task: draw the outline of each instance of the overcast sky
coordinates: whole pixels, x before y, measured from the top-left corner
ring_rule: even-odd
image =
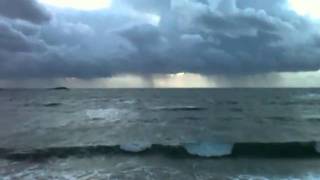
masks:
[[[320,12],[318,17],[316,11],[320,6],[319,2],[312,0],[172,0],[72,0],[68,3],[57,4],[58,0],[0,0],[0,85],[5,85],[15,81],[22,81],[29,82],[37,78],[37,83],[43,80],[63,81],[67,86],[73,78],[79,81],[92,81],[96,82],[103,78],[108,79],[120,76],[124,77],[121,82],[135,84],[139,86],[167,86],[192,81],[191,86],[201,86],[202,83],[212,86],[229,78],[229,83],[235,83],[242,79],[249,79],[252,86],[256,83],[262,79],[279,84],[279,74],[285,74],[292,85],[305,82],[304,76],[299,76],[296,81],[292,77],[309,71],[316,73],[311,75],[306,73],[308,78],[313,77],[313,81],[317,81],[320,67]]]

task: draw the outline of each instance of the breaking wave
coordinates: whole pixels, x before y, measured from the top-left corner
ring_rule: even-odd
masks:
[[[137,153],[138,152],[142,152],[147,150],[148,149],[152,147],[152,144],[145,143],[141,142],[138,142],[134,143],[124,144],[120,145],[120,149],[124,151]]]
[[[45,107],[55,107],[60,106],[63,104],[61,103],[47,103],[42,105]]]
[[[92,120],[105,120],[109,122],[115,122],[120,121],[127,118],[124,117],[132,117],[132,118],[136,116],[136,113],[126,109],[110,108],[106,108],[108,109],[92,109],[86,110],[86,115]]]
[[[309,94],[304,94],[297,97],[298,99],[307,100],[320,100],[320,93],[307,93]]]
[[[320,175],[309,173],[305,175],[304,174],[301,178],[287,177],[289,178],[273,177],[267,177],[263,176],[247,175],[240,175],[235,177],[231,177],[228,179],[233,180],[271,180],[275,179],[280,180],[301,180],[299,179],[308,180],[318,180],[320,179]]]
[[[203,157],[216,157],[229,155],[232,153],[233,145],[234,144],[229,144],[211,143],[194,143],[192,144],[187,144],[183,146],[187,151],[189,153],[193,155],[197,155]]]
[[[315,143],[314,147],[317,152],[320,153],[320,143],[318,142],[316,143]]]
[[[320,143],[311,142],[305,143],[234,143],[236,144],[228,143],[211,143],[207,142],[199,143],[193,143],[177,145],[161,145],[145,143],[131,143],[112,146],[100,146],[66,147],[47,148],[41,149],[35,149],[27,151],[23,151],[18,149],[6,149],[4,148],[0,149],[0,158],[5,159],[19,160],[38,159],[47,159],[55,157],[64,158],[71,156],[93,156],[114,153],[122,154],[131,153],[160,154],[167,155],[171,157],[201,157],[205,158],[238,157],[250,157],[254,158],[258,157],[279,158],[311,158],[320,157]]]

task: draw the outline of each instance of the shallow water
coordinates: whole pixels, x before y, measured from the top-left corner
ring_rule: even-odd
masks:
[[[4,179],[69,179],[110,179],[114,180],[119,179],[132,179],[136,180],[143,179],[163,179],[210,180],[214,179],[221,180],[227,179],[230,180],[247,179],[262,180],[266,179],[283,180],[304,179],[308,180],[319,179],[320,175],[320,161],[309,159],[267,159],[263,158],[257,159],[244,158],[232,159],[216,159],[184,158],[177,158],[155,154],[146,156],[136,155],[120,155],[100,156],[88,158],[71,157],[67,159],[56,159],[54,158],[49,161],[40,162],[24,161],[15,162],[5,161],[0,162],[1,169],[0,175]]]
[[[28,173],[41,177],[63,178],[60,173],[55,173],[60,163],[70,166],[66,173],[67,179],[80,177],[83,168],[88,168],[89,176],[83,175],[88,179],[97,172],[96,177],[115,179],[130,179],[128,174],[133,173],[133,179],[150,176],[150,179],[177,179],[173,177],[192,179],[259,179],[265,177],[271,179],[287,178],[294,177],[302,179],[317,177],[320,160],[317,154],[318,146],[315,142],[320,142],[320,89],[314,89],[153,89],[115,89],[101,90],[75,90],[65,91],[43,90],[8,90],[0,91],[0,152],[2,158],[0,176],[11,179],[17,176],[25,176],[30,179]],[[107,169],[94,167],[107,162],[98,160],[101,155],[105,159],[117,159],[125,165],[132,159],[137,160],[134,165],[137,170],[131,168],[129,172],[124,173],[122,169]],[[221,156],[227,156],[220,159],[199,159],[198,156],[214,157]],[[177,148],[180,149],[168,158],[167,153]],[[121,151],[140,152],[139,154],[115,153]],[[201,169],[192,170],[194,164],[201,165]],[[37,168],[30,170],[29,163],[33,163]],[[146,165],[142,163],[152,159],[153,163]],[[39,156],[45,159],[45,162],[39,162]],[[117,167],[116,163],[104,166]],[[74,167],[79,162],[85,166]],[[80,159],[72,156],[84,156]],[[110,155],[111,151],[116,154]],[[84,164],[93,164],[88,166]]]

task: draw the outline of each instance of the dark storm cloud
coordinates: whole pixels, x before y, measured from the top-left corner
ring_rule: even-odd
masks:
[[[0,77],[10,78],[27,77],[76,77],[87,78],[104,77],[124,73],[131,73],[144,75],[186,72],[206,74],[233,75],[246,75],[273,72],[307,71],[320,69],[319,33],[318,26],[320,22],[297,15],[294,11],[290,10],[285,0],[258,1],[254,0],[179,0],[167,1],[145,0],[114,0],[113,6],[109,10],[87,11],[52,9],[54,16],[49,23],[37,27],[29,23],[23,23],[8,19],[0,21]],[[0,9],[0,14],[7,13]],[[27,18],[32,22],[40,22],[31,19]]]
[[[50,19],[50,15],[44,10],[42,6],[41,6],[34,0],[1,0],[0,3],[0,15],[2,15],[10,18],[26,20],[37,24],[46,22]]]
[[[1,18],[0,21],[0,50],[5,50],[13,53],[24,52],[36,51],[38,50],[45,49],[45,45],[41,43],[41,41],[30,38],[29,38],[9,24],[5,21],[1,21]],[[18,26],[16,23],[17,28],[22,28],[22,26]],[[24,31],[28,31],[26,30],[21,30]],[[29,33],[31,32],[26,32]]]
[[[126,38],[134,45],[139,49],[145,50],[144,49],[154,48],[161,40],[161,35],[157,27],[150,25],[144,25],[140,26],[135,26],[129,29],[127,29],[119,33],[121,34]],[[138,44],[136,43],[139,42]]]
[[[30,49],[28,44],[27,41],[22,34],[18,32],[13,29],[7,24],[3,23],[5,22],[0,22],[0,47],[2,47],[2,49],[15,52],[20,51],[27,51]]]

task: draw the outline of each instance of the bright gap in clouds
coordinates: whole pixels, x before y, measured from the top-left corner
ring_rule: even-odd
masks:
[[[320,1],[318,0],[288,0],[291,7],[294,10],[300,15],[307,16],[309,16],[313,18],[320,18]]]
[[[88,11],[94,10],[105,9],[110,7],[112,3],[112,0],[37,0],[41,3],[58,7],[63,8],[69,8]]]
[[[150,14],[149,13],[145,14],[145,15],[147,19],[150,24],[155,26],[159,26],[160,20],[161,22],[161,17],[155,14]]]

